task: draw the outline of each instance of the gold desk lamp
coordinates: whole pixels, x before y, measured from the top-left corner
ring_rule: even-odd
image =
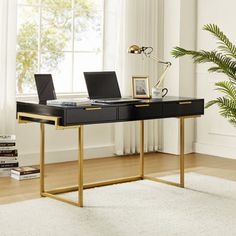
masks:
[[[165,61],[162,60],[155,56],[151,55],[153,48],[151,47],[146,47],[144,46],[140,47],[137,45],[131,45],[128,49],[128,53],[137,54],[143,54],[147,57],[149,57],[154,60],[158,63],[166,65],[166,66],[162,74],[157,82],[153,87],[153,89],[152,93],[159,88],[163,81],[167,72],[167,71],[171,65],[171,62]],[[163,98],[167,93],[168,92],[167,88],[162,89],[166,91],[164,96],[162,95]],[[157,95],[153,96],[154,97],[158,96]],[[162,92],[164,92],[163,90]]]

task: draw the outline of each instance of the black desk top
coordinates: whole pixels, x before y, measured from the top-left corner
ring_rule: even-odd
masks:
[[[55,116],[60,117],[60,125],[64,126],[68,126],[84,124],[106,123],[138,120],[155,119],[172,117],[189,116],[201,115],[204,114],[204,99],[199,99],[183,97],[171,97],[167,96],[161,99],[148,99],[142,100],[138,103],[104,104],[96,104],[81,106],[47,105],[39,104],[36,102],[17,102],[17,112],[23,112],[48,116]],[[33,120],[36,122],[45,122],[41,120]]]

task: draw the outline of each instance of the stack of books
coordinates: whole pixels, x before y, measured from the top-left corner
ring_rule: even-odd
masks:
[[[18,153],[16,147],[16,136],[14,135],[0,135],[0,177],[10,176],[11,170],[14,168],[19,166],[18,160],[17,159]]]
[[[18,180],[22,180],[38,178],[40,177],[40,169],[39,167],[29,166],[24,166],[26,167],[21,167],[15,168],[11,170],[11,177]]]

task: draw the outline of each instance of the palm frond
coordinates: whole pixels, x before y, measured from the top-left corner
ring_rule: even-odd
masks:
[[[178,58],[186,55],[193,55],[191,54],[195,53],[195,51],[187,50],[183,48],[179,47],[174,47],[174,48],[171,52],[171,53],[174,58]]]
[[[214,66],[216,67],[211,67],[207,70],[210,72],[218,72],[222,69],[218,66]]]
[[[217,86],[216,90],[221,92],[225,94],[226,94],[226,96],[231,98],[236,101],[236,85],[232,83],[229,81],[223,81],[215,83],[216,87]]]
[[[209,68],[209,72],[214,72],[223,73],[234,80],[236,80],[236,61],[232,59],[232,58],[215,51],[209,51],[201,50],[199,51],[187,50],[183,48],[179,47],[175,47],[171,52],[172,55],[176,58],[188,55],[192,56],[194,63],[202,63],[211,62],[217,65],[213,67]]]
[[[230,98],[222,97],[220,97],[216,99],[209,102],[207,103],[213,105],[213,104],[217,104],[220,110],[221,111],[219,111],[221,115],[229,120],[232,124],[236,126],[236,100],[234,100]]]
[[[216,38],[220,40],[219,42],[221,46],[217,47],[228,55],[234,58],[236,58],[236,46],[232,44],[230,40],[228,38],[220,29],[217,25],[213,24],[206,24],[205,26],[204,24],[203,30],[205,30],[213,34]]]
[[[229,121],[232,125],[236,127],[236,117],[233,117],[229,119]]]
[[[236,126],[236,100],[231,98],[221,97],[218,98],[210,101],[206,104],[205,108],[207,108],[211,106],[216,104],[219,107],[220,111],[219,111],[222,116],[228,119],[229,122],[235,126]]]
[[[218,103],[218,101],[216,100],[212,100],[208,102],[207,103],[205,106],[205,108],[208,108],[213,105]]]
[[[228,108],[228,111],[225,112],[236,112],[236,100],[235,100],[228,98],[224,97],[220,97],[216,99],[218,101],[218,105],[222,108]]]

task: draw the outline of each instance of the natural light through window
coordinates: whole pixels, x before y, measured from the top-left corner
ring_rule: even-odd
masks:
[[[94,71],[102,69],[103,43],[103,0],[18,0],[17,33],[17,55],[16,59],[17,85],[17,94],[24,94],[35,93],[34,73],[48,73],[52,74],[56,91],[58,93],[63,93],[84,92],[86,89],[83,74],[84,71]]]

